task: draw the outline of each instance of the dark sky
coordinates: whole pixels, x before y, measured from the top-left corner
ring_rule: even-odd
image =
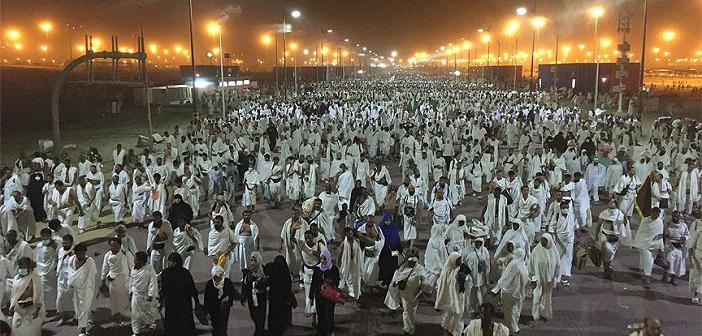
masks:
[[[404,56],[421,50],[431,52],[439,46],[465,37],[476,40],[476,28],[485,27],[497,33],[501,33],[507,19],[514,17],[514,8],[524,5],[551,20],[541,35],[539,45],[544,47],[553,46],[557,26],[562,43],[591,43],[593,39],[593,23],[584,11],[596,2],[608,7],[607,15],[600,22],[602,36],[616,38],[616,4],[626,0],[591,1],[587,0],[425,0],[237,0],[193,0],[195,16],[196,48],[200,59],[212,45],[212,39],[205,32],[205,24],[210,19],[216,19],[223,10],[231,14],[224,24],[224,50],[242,52],[249,61],[266,54],[259,37],[280,20],[285,8],[302,10],[303,16],[293,22],[293,39],[298,40],[303,48],[313,49],[322,27],[335,29],[329,39],[339,41],[349,37],[353,44],[360,43],[385,54],[396,49]],[[0,25],[4,31],[9,28],[17,28],[23,32],[22,42],[28,46],[25,51],[38,53],[38,45],[45,39],[36,26],[43,19],[50,19],[56,26],[50,37],[50,47],[67,57],[68,39],[65,23],[81,24],[90,32],[108,41],[111,34],[120,35],[121,45],[133,47],[138,27],[138,6],[136,0],[58,0],[48,1],[0,0]],[[695,50],[702,49],[702,0],[649,0],[650,27],[649,44],[679,54],[693,55]],[[177,43],[186,46],[188,42],[188,0],[145,0],[144,16],[147,41],[171,47]],[[643,0],[630,0],[633,15],[632,30],[632,43],[635,51],[639,49]],[[680,37],[672,45],[665,45],[660,38],[662,29],[675,29]],[[523,23],[519,40],[529,41],[531,33]]]

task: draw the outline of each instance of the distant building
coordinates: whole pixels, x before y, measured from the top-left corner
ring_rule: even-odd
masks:
[[[539,77],[536,80],[536,86],[544,89],[553,87],[554,85],[560,88],[572,89],[578,93],[594,92],[595,87],[596,67],[596,63],[565,63],[561,64],[540,64],[538,70]],[[615,63],[600,63],[599,78],[599,92],[603,93],[612,91],[613,87],[619,86],[619,80],[616,75],[619,70],[619,65]],[[638,91],[640,63],[631,63],[625,66],[628,76],[625,82],[627,94],[634,94]]]
[[[220,76],[221,70],[221,66],[212,64],[214,65],[196,65],[195,67],[196,77],[212,82],[217,81]],[[241,74],[240,66],[224,65],[223,69],[225,78],[239,77]],[[189,65],[182,65],[179,67],[180,71],[180,75],[183,82],[187,82],[191,81],[192,73],[192,67]]]

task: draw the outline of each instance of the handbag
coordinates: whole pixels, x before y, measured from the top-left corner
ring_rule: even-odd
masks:
[[[329,284],[325,282],[322,286],[320,290],[320,296],[331,302],[336,303],[344,303],[344,293],[337,287],[333,285]],[[323,281],[325,281],[324,276],[323,277]]]
[[[662,209],[668,209],[669,205],[669,199],[665,198],[661,198],[659,202],[659,208]]]
[[[415,215],[415,207],[405,206],[403,210],[403,212],[404,216],[409,217],[414,217]]]
[[[605,235],[607,242],[611,243],[613,244],[618,242],[619,240],[618,236],[614,235],[605,234]]]
[[[204,305],[198,304],[193,311],[193,313],[197,320],[203,325],[209,325],[208,316],[205,308]]]
[[[660,267],[665,270],[668,270],[670,266],[670,265],[668,261],[665,256],[664,256],[662,251],[659,251],[656,256],[654,260],[654,264]]]
[[[294,294],[294,293],[291,292],[289,297],[288,304],[288,305],[294,309],[295,307],[296,309],[298,305],[297,300]]]

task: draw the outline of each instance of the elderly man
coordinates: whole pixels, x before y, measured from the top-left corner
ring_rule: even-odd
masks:
[[[34,216],[34,212],[27,197],[22,195],[21,191],[14,191],[11,198],[0,209],[0,221],[2,224],[2,233],[5,234],[10,230],[17,230],[26,240],[32,240],[36,234],[36,225]]]
[[[214,224],[209,233],[207,246],[205,253],[212,261],[216,265],[223,267],[225,271],[224,277],[228,279],[234,259],[232,253],[235,249],[237,245],[237,239],[232,230],[224,225],[224,219],[221,215],[214,218]]]

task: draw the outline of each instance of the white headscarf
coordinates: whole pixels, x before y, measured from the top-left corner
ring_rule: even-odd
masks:
[[[555,280],[560,259],[552,237],[549,233],[544,233],[541,237],[546,239],[548,242],[547,247],[543,247],[540,243],[532,250],[532,254],[529,260],[529,272],[532,277],[532,279],[543,283],[553,282]]]
[[[524,223],[520,220],[515,218],[512,222],[519,224],[519,228],[515,230],[511,228],[505,232],[505,233],[502,237],[494,255],[496,259],[501,256],[503,250],[508,242],[512,241],[515,248],[524,248],[525,250],[529,248],[529,243],[526,232],[524,230]]]
[[[456,314],[462,314],[465,306],[464,298],[465,293],[459,293],[458,274],[460,265],[457,265],[457,261],[461,258],[461,254],[457,252],[452,252],[447,259],[445,263],[437,283],[437,294],[435,304],[435,309],[446,311]]]
[[[510,294],[518,299],[523,297],[526,292],[526,287],[529,282],[529,277],[527,268],[524,262],[525,254],[525,249],[518,248],[512,254],[512,258],[510,262],[504,270],[498,282],[496,287],[502,291]]]
[[[214,265],[211,271],[212,278],[213,284],[216,289],[218,289],[218,297],[222,297],[223,294],[224,278],[225,269],[218,265]],[[214,280],[215,276],[218,276],[220,279],[219,283]]]

